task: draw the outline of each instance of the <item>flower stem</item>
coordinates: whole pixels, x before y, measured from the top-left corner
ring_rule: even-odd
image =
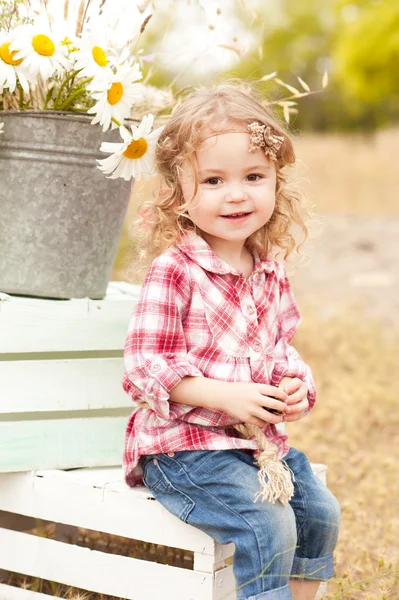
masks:
[[[63,90],[72,78],[73,79],[79,72],[79,70],[74,70],[76,71],[72,71],[70,75],[64,80],[59,89],[56,99],[54,103],[54,109],[57,110],[58,108],[58,104],[61,98],[61,94]]]
[[[81,81],[79,85],[71,95],[61,104],[60,109],[61,110],[67,110],[71,103],[80,95],[81,95],[86,92],[85,84],[90,81],[91,81],[92,78],[86,78]]]
[[[19,110],[23,110],[24,98],[24,94],[23,89],[20,83],[18,81],[17,85],[19,92]]]
[[[112,121],[119,127],[123,126],[122,125],[116,118],[112,117],[111,116],[111,121]]]

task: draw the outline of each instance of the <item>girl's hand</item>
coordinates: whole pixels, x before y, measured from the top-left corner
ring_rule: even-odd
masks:
[[[274,386],[249,382],[245,383],[233,382],[221,382],[223,387],[219,390],[215,390],[219,395],[219,405],[222,410],[240,422],[253,424],[263,428],[270,423],[277,424],[282,422],[283,416],[287,409],[288,396],[283,389]],[[277,411],[282,414],[274,414],[267,409]]]
[[[284,422],[289,422],[299,420],[308,409],[309,407],[309,403],[307,395],[308,391],[306,384],[298,378],[283,377],[278,387],[279,389],[283,389],[288,395],[287,408],[283,418]]]

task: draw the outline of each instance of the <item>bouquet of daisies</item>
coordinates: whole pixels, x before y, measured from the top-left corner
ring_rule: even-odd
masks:
[[[111,155],[103,160],[99,160],[99,168],[111,178],[138,179],[142,176],[147,179],[154,175],[153,161],[156,142],[161,129],[153,130],[154,117],[151,113],[143,115],[143,108],[151,102],[151,93],[158,108],[170,104],[169,93],[160,91],[142,83],[141,65],[145,59],[139,49],[134,55],[130,50],[151,17],[141,14],[135,4],[130,1],[128,8],[121,5],[127,3],[122,0],[118,9],[128,22],[129,32],[115,40],[115,6],[111,7],[112,2],[103,2],[99,13],[87,19],[85,15],[79,15],[83,26],[78,34],[72,32],[67,20],[51,21],[47,11],[42,10],[36,18],[29,19],[29,8],[22,0],[13,5],[27,10],[16,26],[6,30],[0,26],[0,110],[24,110],[29,109],[70,111],[92,115],[92,125],[99,124],[104,132],[110,129],[120,128],[121,143],[102,143],[100,150]],[[127,124],[134,113],[142,116],[142,120],[135,118],[136,125]],[[0,122],[0,133],[4,133],[4,124]],[[65,0],[64,13],[68,4]]]

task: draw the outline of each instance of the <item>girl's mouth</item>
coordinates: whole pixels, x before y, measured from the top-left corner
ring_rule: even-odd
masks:
[[[233,213],[229,215],[221,215],[223,218],[231,220],[238,221],[245,219],[247,217],[253,213],[249,212],[242,212],[240,213]]]

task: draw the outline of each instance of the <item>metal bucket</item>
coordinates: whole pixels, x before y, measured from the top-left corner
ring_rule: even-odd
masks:
[[[130,195],[131,183],[121,179],[109,180],[97,167],[96,159],[106,157],[99,150],[102,141],[120,141],[119,133],[115,131],[103,134],[100,127],[91,125],[89,116],[55,111],[3,111],[4,131],[0,138],[0,291],[15,294],[53,298],[75,298],[88,297],[96,299],[104,297],[114,261]]]

